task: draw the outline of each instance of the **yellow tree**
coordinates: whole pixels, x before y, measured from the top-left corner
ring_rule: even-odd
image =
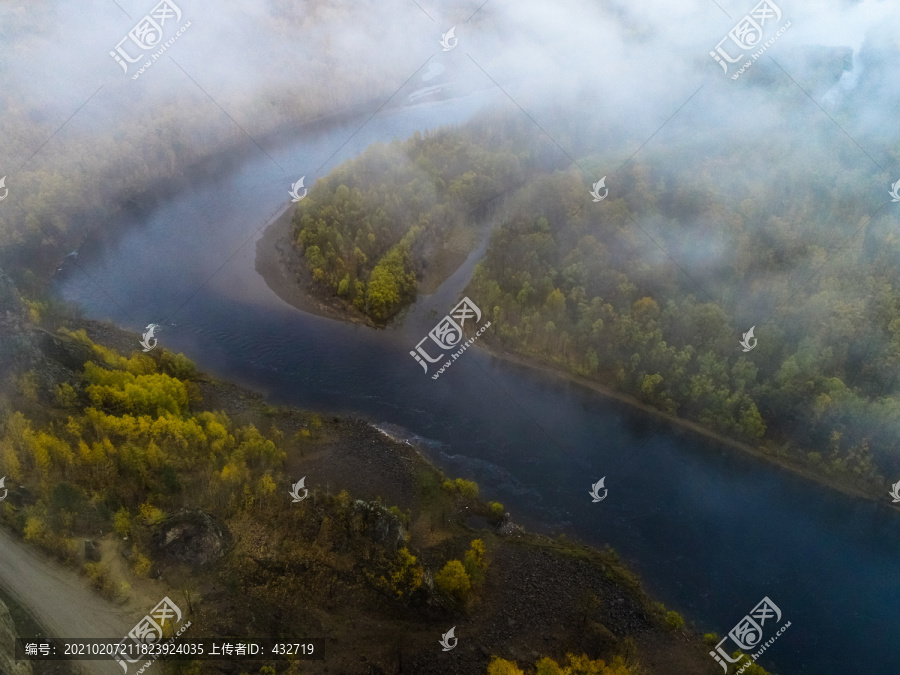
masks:
[[[445,565],[435,576],[435,581],[440,589],[451,595],[460,601],[464,601],[471,589],[471,581],[462,562],[458,560],[450,560]]]
[[[515,662],[506,660],[493,655],[487,671],[487,675],[524,675],[524,671],[518,667]]]

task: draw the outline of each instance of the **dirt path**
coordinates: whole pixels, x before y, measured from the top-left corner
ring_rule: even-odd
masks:
[[[77,573],[50,561],[4,530],[0,528],[0,585],[18,602],[30,611],[35,620],[43,627],[49,637],[76,637],[114,639],[118,643],[134,625],[135,620],[129,620],[124,611],[98,596]],[[101,675],[123,675],[122,668],[114,661],[73,661],[86,673]]]

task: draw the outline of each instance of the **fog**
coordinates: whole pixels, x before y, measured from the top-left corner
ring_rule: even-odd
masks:
[[[272,157],[302,123],[352,111],[366,118],[384,106],[408,105],[424,96],[460,96],[475,90],[502,89],[502,102],[491,114],[528,117],[536,136],[549,138],[581,171],[587,184],[605,174],[612,193],[628,197],[627,171],[648,161],[669,189],[713,195],[731,208],[752,197],[760,212],[776,196],[784,218],[785,203],[808,204],[813,192],[847,188],[845,203],[810,232],[810,243],[831,252],[884,201],[897,160],[893,114],[898,102],[900,75],[894,66],[899,44],[889,26],[896,25],[900,9],[888,2],[780,1],[781,18],[766,25],[761,44],[789,21],[789,27],[739,79],[733,79],[742,58],[725,73],[709,54],[754,4],[743,0],[670,2],[509,1],[434,3],[406,0],[297,3],[281,0],[253,3],[178,0],[181,16],[164,24],[162,43],[173,38],[178,27],[190,24],[155,62],[149,48],[124,71],[110,53],[155,4],[141,0],[69,1],[35,4],[0,2],[0,77],[0,171],[11,194],[0,210],[0,231],[5,245],[44,236],[68,248],[90,227],[112,227],[116,206],[140,195],[157,179],[178,177],[200,159],[235,148]],[[729,293],[714,283],[729,242],[709,240],[675,251],[647,253],[655,265],[677,259],[719,300]],[[287,185],[303,172],[315,181],[312,168],[280,165]],[[454,26],[457,45],[442,52],[440,37]],[[824,165],[853,170],[842,176],[819,175]],[[767,279],[774,289],[790,282],[791,270],[781,279]],[[647,231],[668,225],[651,217]],[[753,311],[772,310],[771,301]]]
[[[226,3],[180,0],[181,25],[190,21],[190,28],[138,80],[131,80],[144,58],[124,74],[109,53],[154,3],[130,0],[83,3],[72,0],[29,7],[17,2],[0,2],[3,47],[0,64],[3,79],[0,164],[7,175],[17,171],[52,133],[60,135],[31,162],[46,161],[81,133],[103,134],[113,127],[135,133],[158,118],[167,118],[164,134],[186,134],[201,145],[213,135],[235,133],[235,123],[253,136],[287,123],[328,114],[358,104],[401,97],[422,83],[403,83],[431,58],[448,66],[444,77],[477,88],[499,85],[549,133],[560,115],[590,120],[598,138],[573,139],[565,150],[584,157],[624,131],[636,146],[623,145],[621,152],[638,149],[702,84],[706,90],[681,113],[698,125],[719,127],[735,115],[741,125],[749,87],[724,77],[708,53],[753,4],[711,1],[622,3],[509,1],[497,0],[445,4],[412,2]],[[900,11],[887,2],[831,3],[781,1],[782,20],[792,24],[769,54],[802,86],[813,86],[791,56],[810,46],[850,47],[856,63],[868,36],[871,49],[897,50],[897,40],[885,29]],[[781,104],[775,91],[760,91],[751,117],[781,116]],[[865,100],[865,125],[860,131],[875,133],[891,108]],[[438,40],[453,25],[460,48],[442,54]],[[896,91],[898,74],[886,68],[881,93]],[[172,22],[164,28],[164,41],[170,38]],[[57,130],[75,113],[63,133]]]
[[[445,2],[426,0],[255,0],[174,0],[181,15],[166,18],[160,42],[140,53],[127,35],[160,0],[0,0],[0,179],[0,268],[14,278],[24,296],[41,296],[70,253],[98,234],[115,233],[130,204],[189,190],[198,174],[220,174],[249,156],[267,158],[287,200],[287,189],[303,174],[309,189],[339,162],[297,166],[287,150],[318,121],[351,120],[355,126],[393,110],[493,92],[495,103],[477,115],[528,124],[535,139],[559,151],[551,166],[589,185],[605,176],[610,198],[592,213],[583,239],[600,238],[612,264],[626,259],[643,295],[658,290],[660,278],[721,308],[736,336],[704,388],[723,399],[739,358],[768,398],[797,407],[770,405],[773,445],[803,453],[838,446],[876,447],[879,472],[900,471],[900,294],[900,220],[887,192],[900,177],[896,111],[900,107],[899,4],[890,1],[776,0],[781,17],[769,17],[759,43],[741,52],[727,36],[759,0],[484,0]],[[761,348],[749,358],[739,354],[738,337],[753,325]],[[216,237],[218,222],[198,217],[197,232]],[[719,44],[733,59],[725,71],[712,55]],[[699,329],[687,347],[708,348]],[[715,368],[699,364],[699,381]],[[457,43],[441,43],[452,27]],[[616,318],[630,319],[625,301]],[[341,145],[317,148],[327,157]],[[760,59],[750,55],[768,44]]]

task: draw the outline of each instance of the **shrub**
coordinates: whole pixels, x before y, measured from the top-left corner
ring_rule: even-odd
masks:
[[[488,507],[490,511],[492,516],[498,519],[498,520],[503,518],[505,514],[505,510],[502,504],[496,501],[488,502]]]
[[[191,360],[182,353],[172,354],[171,352],[163,351],[160,357],[161,364],[165,373],[173,377],[183,380],[188,380],[195,379],[198,374],[196,366]]]
[[[456,488],[463,497],[473,499],[477,499],[479,492],[479,488],[475,482],[466,480],[458,477],[455,481]]]
[[[106,566],[98,562],[88,562],[83,565],[83,570],[94,586],[98,589],[102,589],[108,585],[108,574]]]
[[[264,498],[271,496],[275,491],[277,487],[275,482],[267,472],[258,480],[256,488],[256,492],[259,497]]]
[[[135,575],[140,578],[147,578],[150,574],[152,566],[151,560],[142,554],[138,553],[135,558],[133,567]]]
[[[33,540],[40,541],[47,532],[47,528],[46,524],[40,516],[31,516],[26,519],[26,523],[24,529],[24,536],[26,540]]]
[[[398,520],[404,527],[409,528],[410,524],[411,516],[411,512],[403,512],[399,507],[395,506],[391,506],[388,510],[394,516],[398,519]]]
[[[421,566],[417,564],[417,558],[410,553],[406,547],[402,547],[398,552],[391,578],[391,588],[395,595],[399,598],[407,597],[422,585],[424,574],[424,570]]]
[[[536,675],[631,675],[631,671],[627,667],[624,660],[621,656],[616,656],[610,664],[602,660],[591,659],[586,655],[577,656],[571,653],[566,655],[567,665],[563,667],[553,660],[546,656],[536,663]]]
[[[127,601],[130,595],[131,587],[129,583],[123,580],[124,581],[120,581],[116,590],[116,598],[121,604]]]
[[[684,626],[684,619],[677,611],[667,611],[665,618],[665,626],[671,630],[681,630]]]
[[[457,493],[466,498],[474,499],[478,497],[479,491],[477,483],[460,478],[453,480],[445,480],[442,485],[443,490],[451,494]]]
[[[148,525],[155,525],[162,521],[165,517],[165,513],[158,508],[151,505],[148,501],[141,505],[140,510],[140,516],[144,523]]]

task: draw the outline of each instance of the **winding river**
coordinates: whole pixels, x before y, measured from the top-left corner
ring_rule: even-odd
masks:
[[[746,455],[670,427],[578,385],[470,349],[437,382],[426,376],[408,353],[434,323],[453,306],[476,261],[479,250],[432,296],[421,298],[402,325],[379,331],[302,312],[277,298],[255,270],[256,244],[266,224],[286,207],[289,185],[305,174],[308,188],[318,167],[340,148],[317,175],[321,176],[372,143],[410,136],[415,131],[464,121],[483,105],[509,105],[484,92],[454,99],[387,107],[359,129],[367,117],[286,139],[282,148],[266,150],[292,174],[288,176],[260,151],[237,168],[132,214],[117,236],[80,253],[77,266],[66,266],[54,283],[60,296],[81,306],[88,317],[107,319],[139,332],[150,322],[162,324],[157,336],[164,347],[185,353],[206,371],[262,391],[274,401],[331,412],[355,414],[419,442],[432,460],[451,474],[477,480],[485,497],[503,502],[515,520],[539,531],[567,534],[596,545],[610,544],[641,576],[649,592],[696,623],[699,629],[726,635],[765,595],[778,605],[791,627],[768,648],[760,663],[784,675],[897,673],[900,669],[900,519],[895,511],[826,489]],[[590,484],[605,475],[609,493],[604,502],[591,503]]]

